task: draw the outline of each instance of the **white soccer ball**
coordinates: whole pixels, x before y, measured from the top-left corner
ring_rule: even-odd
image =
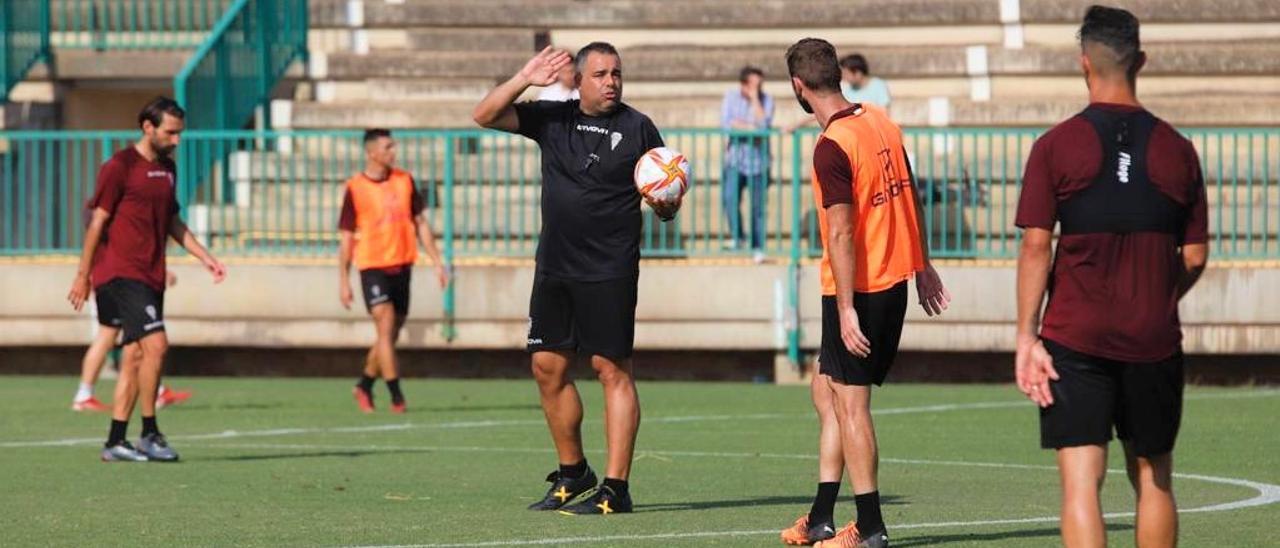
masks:
[[[670,203],[680,200],[689,188],[689,166],[686,157],[678,151],[665,147],[657,147],[646,152],[637,163],[634,170],[634,182],[640,194],[655,202]]]

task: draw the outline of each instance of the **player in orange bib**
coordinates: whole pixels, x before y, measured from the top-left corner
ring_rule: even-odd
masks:
[[[380,373],[387,385],[391,396],[391,412],[405,412],[405,400],[399,385],[399,369],[394,347],[406,319],[409,307],[411,272],[420,242],[435,267],[438,282],[443,289],[450,279],[425,214],[423,201],[410,174],[395,167],[396,143],[387,129],[369,129],[364,136],[366,163],[364,170],[347,181],[339,223],[340,301],[349,310],[353,297],[348,274],[353,258],[359,272],[366,306],[375,324],[376,341],[369,351],[362,376],[353,391],[360,410],[366,413],[374,412],[372,386]]]
[[[810,512],[781,534],[785,544],[848,548],[888,546],[887,530],[881,516],[877,478],[877,445],[870,410],[871,386],[882,384],[896,354],[907,307],[908,280],[915,276],[920,304],[930,316],[943,312],[951,299],[929,260],[923,220],[900,129],[879,106],[849,103],[840,92],[841,71],[834,48],[827,41],[805,38],[788,49],[787,62],[795,94],[803,110],[814,115],[823,130],[814,150],[813,186],[823,244],[821,267],[823,329],[818,373],[813,378],[811,393],[821,424],[818,492]],[[857,518],[837,533],[833,517],[843,466],[848,468],[857,508]]]

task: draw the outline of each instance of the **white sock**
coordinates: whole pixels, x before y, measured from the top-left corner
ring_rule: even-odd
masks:
[[[79,385],[78,390],[74,399],[74,402],[81,402],[87,400],[93,396],[93,385],[81,382]]]

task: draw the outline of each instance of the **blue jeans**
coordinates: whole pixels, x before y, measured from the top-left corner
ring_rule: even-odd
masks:
[[[749,175],[741,173],[735,167],[725,167],[722,172],[722,206],[726,214],[729,232],[735,243],[745,242],[746,238],[741,216],[741,200],[743,188],[750,188],[750,246],[753,251],[763,251],[767,230],[765,212],[767,202],[768,172]]]

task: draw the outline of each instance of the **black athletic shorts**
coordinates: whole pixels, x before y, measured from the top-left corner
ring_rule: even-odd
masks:
[[[605,281],[587,282],[560,279],[539,273],[535,275],[531,298],[527,346],[529,352],[549,350],[567,350],[588,355],[598,355],[615,360],[626,359],[633,354],[638,285],[638,275]]]
[[[822,296],[822,329],[819,372],[842,384],[864,386],[883,383],[896,356],[904,323],[908,297],[907,281],[903,281],[886,290],[872,293],[854,293],[854,308],[858,315],[861,330],[870,342],[870,354],[865,358],[858,357],[848,351],[841,337],[840,322],[835,296]]]
[[[121,328],[123,332],[121,345],[129,344],[155,332],[165,331],[163,308],[164,297],[163,293],[139,281],[122,278],[114,278],[96,289],[99,321],[102,325]],[[120,320],[117,324],[104,323],[104,319],[114,316]],[[104,307],[108,312],[103,312]]]
[[[411,265],[401,267],[368,269],[359,271],[366,308],[370,311],[375,305],[390,302],[397,316],[403,317],[408,315],[410,301]]]
[[[122,323],[118,307],[112,299],[105,297],[101,291],[95,290],[95,312],[98,323],[102,326],[112,328],[120,328]]]
[[[1041,447],[1054,449],[1087,445],[1104,445],[1111,440],[1113,426],[1118,438],[1131,444],[1137,456],[1147,457],[1162,455],[1173,450],[1180,424],[1184,378],[1183,356],[1181,352],[1163,361],[1154,363],[1129,363],[1101,358],[1074,351],[1050,340],[1043,340],[1060,379],[1050,383],[1054,404],[1040,411]]]

